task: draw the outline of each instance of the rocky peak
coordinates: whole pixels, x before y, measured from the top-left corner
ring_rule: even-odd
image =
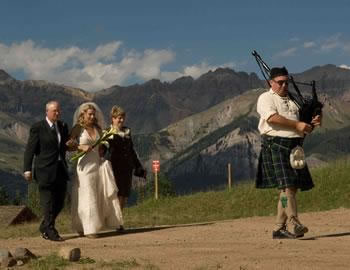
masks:
[[[13,79],[8,73],[1,69],[0,70],[0,81],[10,80],[14,80]]]
[[[319,91],[334,95],[341,94],[346,90],[350,89],[350,70],[336,66],[331,64],[329,64],[322,66],[317,66],[298,74],[294,74],[295,81],[306,82],[310,82],[314,79],[316,82],[316,87]]]

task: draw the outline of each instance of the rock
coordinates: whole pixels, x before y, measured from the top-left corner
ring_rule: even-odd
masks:
[[[0,258],[7,258],[12,257],[12,254],[8,251],[10,250],[4,249],[0,249]]]
[[[21,263],[25,264],[26,263],[30,260],[32,259],[36,259],[37,257],[29,250],[25,248],[16,248],[16,249],[13,254],[14,259],[18,260],[17,261],[17,265],[19,265]]]
[[[59,256],[70,261],[78,261],[80,259],[81,253],[80,248],[62,247],[59,251]]]
[[[17,260],[17,264],[16,262],[17,266],[21,266],[24,265],[24,261],[22,260]]]
[[[1,268],[11,267],[16,265],[17,263],[17,261],[12,257],[0,257],[0,264]]]
[[[31,258],[35,259],[36,258],[36,254],[35,256],[31,251],[26,248],[16,248],[13,254],[13,257],[17,258],[15,259],[22,258],[28,258],[33,259]]]

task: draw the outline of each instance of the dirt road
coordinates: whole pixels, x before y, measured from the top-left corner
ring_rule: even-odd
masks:
[[[208,223],[139,229],[129,229],[123,235],[112,232],[102,233],[100,238],[96,239],[79,238],[74,235],[65,235],[66,241],[61,243],[52,242],[38,238],[28,238],[0,240],[0,247],[12,249],[19,247],[27,247],[36,254],[42,256],[56,251],[62,246],[80,247],[82,251],[82,256],[106,261],[113,260],[121,261],[134,259],[141,265],[140,269],[144,269],[145,265],[153,265],[155,269],[238,269],[242,270],[259,269],[350,269],[350,209],[338,209],[333,211],[300,214],[300,219],[311,228],[307,238],[299,240],[272,240],[271,236],[274,217],[257,217]]]

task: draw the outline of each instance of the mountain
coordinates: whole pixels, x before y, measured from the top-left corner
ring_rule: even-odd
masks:
[[[334,65],[329,64],[327,65],[314,67],[299,74],[294,74],[295,81],[310,82],[315,79],[316,83],[316,87],[320,92],[325,93],[332,96],[341,94],[345,91],[350,89],[350,69],[340,68]]]
[[[233,179],[253,178],[257,159],[259,135],[256,129],[257,123],[257,115],[254,107],[258,94],[265,90],[260,89],[248,91],[234,98],[226,100],[208,110],[188,117],[165,128],[150,136],[142,135],[135,136],[134,143],[141,158],[146,164],[150,164],[151,160],[158,159],[161,163],[161,170],[167,172],[170,179],[172,179],[177,190],[181,192],[192,191],[207,187],[217,186],[226,182],[226,169],[229,162],[233,164]]]
[[[136,85],[125,87],[115,86],[105,90],[97,92],[94,96],[94,101],[98,104],[103,104],[101,108],[107,116],[111,107],[116,104],[122,106],[127,112],[128,122],[133,131],[137,133],[148,133],[156,131],[172,123],[180,120],[187,116],[203,111],[226,99],[242,94],[246,90],[263,86],[256,74],[248,74],[244,72],[236,72],[227,68],[220,68],[214,71],[210,71],[195,80],[190,77],[183,77],[178,79],[171,83],[163,83],[158,80],[151,80],[141,85]]]
[[[204,110],[228,97],[236,96],[248,89],[262,84],[256,75],[238,72],[228,69],[217,69],[216,71],[205,74],[196,80],[190,77],[183,77],[171,83],[163,83],[158,80],[151,80],[141,85],[137,84],[126,87],[115,86],[95,93],[89,93],[83,90],[44,81],[36,81],[30,80],[20,81],[13,78],[6,72],[0,69],[0,147],[0,172],[4,172],[3,178],[9,179],[14,177],[17,181],[10,181],[17,184],[9,189],[12,194],[15,189],[25,190],[26,185],[21,176],[23,152],[28,135],[30,125],[44,117],[45,113],[45,103],[50,100],[55,99],[60,102],[62,111],[62,119],[71,124],[74,111],[82,103],[88,101],[94,101],[101,107],[107,119],[112,106],[116,104],[121,106],[127,111],[129,120],[128,124],[132,129],[134,133],[143,132],[154,132],[170,124],[194,113]],[[8,182],[0,179],[0,183],[9,187]]]
[[[0,82],[10,81],[14,80],[8,73],[3,70],[0,70]]]
[[[84,90],[42,81],[19,81],[0,69],[0,172],[13,175],[25,188],[25,184],[19,175],[22,169],[22,158],[30,124],[44,117],[45,111],[45,103],[54,98],[62,104],[62,118],[71,124],[74,111],[83,102],[94,101],[101,107],[107,120],[110,108],[116,104],[121,106],[127,111],[127,125],[132,128],[138,152],[149,168],[151,159],[161,159],[162,171],[167,171],[178,187],[198,188],[208,185],[217,185],[225,182],[226,167],[228,162],[232,163],[234,179],[239,180],[251,178],[255,175],[256,160],[259,149],[259,137],[256,130],[257,118],[255,111],[256,98],[265,84],[253,73],[237,72],[227,68],[221,68],[209,72],[196,79],[189,77],[182,77],[170,83],[154,80],[125,87],[116,86],[93,93],[89,93]],[[348,147],[342,143],[348,139],[349,130],[350,70],[339,68],[333,65],[312,68],[302,73],[293,75],[296,80],[307,81],[315,79],[320,98],[325,104],[325,125],[305,145],[311,154],[309,158],[317,165],[328,160],[323,158],[326,150],[332,151],[332,158],[349,153]],[[319,147],[324,143],[329,144],[330,148]],[[0,177],[0,184],[6,183]],[[2,176],[8,179],[12,177]]]
[[[44,118],[45,112],[45,105],[47,101],[54,99],[60,100],[62,106],[63,118],[71,119],[75,108],[84,101],[91,100],[90,95],[84,91],[43,81],[19,81],[14,79],[4,71],[0,70],[0,185],[4,187],[11,197],[15,196],[16,192],[26,193],[27,185],[22,177],[22,168],[24,148],[28,138],[30,125],[34,122]]]
[[[227,180],[227,164],[231,164],[234,182],[254,179],[260,150],[260,136],[257,130],[258,116],[256,112],[256,103],[258,96],[267,89],[256,89],[247,91],[241,95],[223,102],[203,112],[190,116],[159,131],[150,135],[137,135],[134,139],[135,146],[139,150],[139,154],[144,163],[151,167],[151,160],[160,160],[162,171],[166,172],[179,193],[206,189],[225,184]],[[322,93],[321,98],[324,104],[324,114],[322,127],[315,130],[312,135],[307,136],[304,145],[310,167],[321,165],[342,156],[350,155],[350,100],[344,100],[342,96],[332,97]],[[346,95],[350,94],[347,90]]]

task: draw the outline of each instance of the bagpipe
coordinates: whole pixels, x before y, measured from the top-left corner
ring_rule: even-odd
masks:
[[[316,84],[314,80],[309,83],[303,82],[298,82],[294,80],[293,76],[288,75],[289,81],[293,86],[295,93],[295,95],[289,91],[288,96],[296,103],[299,108],[299,120],[306,123],[311,124],[312,119],[314,116],[321,115],[322,111],[323,105],[318,99],[316,91]],[[264,62],[258,53],[254,50],[252,53],[260,69],[262,74],[266,81],[269,86],[271,87],[269,80],[270,78],[270,69],[268,65]],[[298,85],[302,85],[304,86],[311,87],[312,91],[312,95],[304,97],[301,93]]]

